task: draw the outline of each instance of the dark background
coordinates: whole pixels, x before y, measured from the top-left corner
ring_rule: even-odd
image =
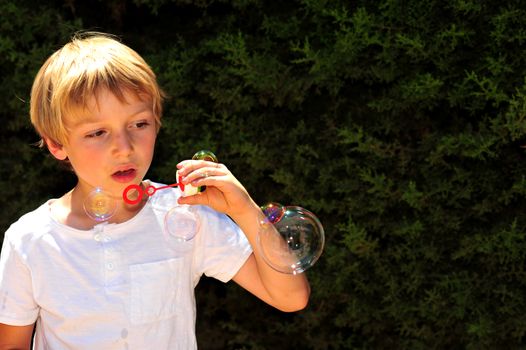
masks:
[[[147,177],[162,182],[173,182],[176,163],[202,149],[212,149],[261,204],[272,201],[303,206],[317,214],[326,230],[326,248],[319,262],[307,272],[313,291],[309,306],[302,312],[286,314],[273,310],[234,285],[203,279],[197,289],[198,306],[197,335],[201,349],[446,349],[525,348],[526,323],[525,274],[526,111],[526,1],[413,0],[344,1],[315,0],[279,1],[249,0],[146,0],[74,1],[0,0],[0,177],[1,201],[0,233],[20,216],[52,197],[58,197],[74,185],[74,177],[31,143],[38,141],[28,118],[29,91],[35,74],[46,58],[79,30],[96,30],[115,34],[149,61],[168,96],[153,167]]]

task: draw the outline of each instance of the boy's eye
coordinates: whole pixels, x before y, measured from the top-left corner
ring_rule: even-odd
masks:
[[[134,125],[136,128],[141,129],[147,127],[149,124],[149,122],[145,121],[138,121],[140,122],[136,122]]]
[[[96,131],[95,131],[86,135],[86,138],[93,138],[102,136],[102,135],[106,132],[102,130],[98,130]]]

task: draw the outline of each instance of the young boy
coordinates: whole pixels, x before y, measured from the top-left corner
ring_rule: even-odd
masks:
[[[151,69],[137,53],[108,35],[92,33],[75,37],[46,61],[36,76],[31,94],[31,120],[53,157],[69,164],[78,178],[77,186],[58,199],[51,199],[13,224],[6,233],[1,253],[0,268],[0,349],[29,349],[35,324],[34,349],[196,349],[194,289],[202,273],[226,282],[231,279],[265,302],[283,311],[295,311],[306,307],[310,291],[305,275],[289,275],[276,272],[264,262],[257,248],[256,238],[263,213],[225,165],[202,160],[186,160],[176,165],[185,185],[206,186],[206,190],[196,195],[182,197],[179,189],[164,189],[132,206],[122,200],[123,190],[130,184],[161,186],[143,179],[151,163],[157,134],[160,126],[162,94]],[[165,233],[164,220],[168,211],[177,206],[191,210],[199,219],[195,237],[177,249]],[[105,222],[99,223],[85,214],[84,203],[95,188],[101,188],[117,201],[117,211]]]

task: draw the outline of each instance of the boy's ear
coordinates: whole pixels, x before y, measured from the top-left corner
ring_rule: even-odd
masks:
[[[53,156],[59,160],[64,160],[67,158],[67,154],[62,145],[48,138],[44,138],[44,142],[46,143],[48,149]]]

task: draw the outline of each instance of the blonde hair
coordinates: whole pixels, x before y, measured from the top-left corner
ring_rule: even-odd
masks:
[[[136,93],[141,99],[151,101],[157,129],[161,126],[162,103],[164,95],[157,83],[155,75],[150,67],[139,54],[110,35],[101,33],[90,32],[75,35],[69,42],[49,57],[40,69],[35,78],[31,92],[30,115],[32,124],[42,138],[47,138],[60,145],[67,144],[68,131],[65,125],[65,117],[70,118],[74,116],[74,112],[87,107],[89,102],[102,90],[107,89],[123,102],[126,91]],[[39,144],[44,145],[43,139]]]

